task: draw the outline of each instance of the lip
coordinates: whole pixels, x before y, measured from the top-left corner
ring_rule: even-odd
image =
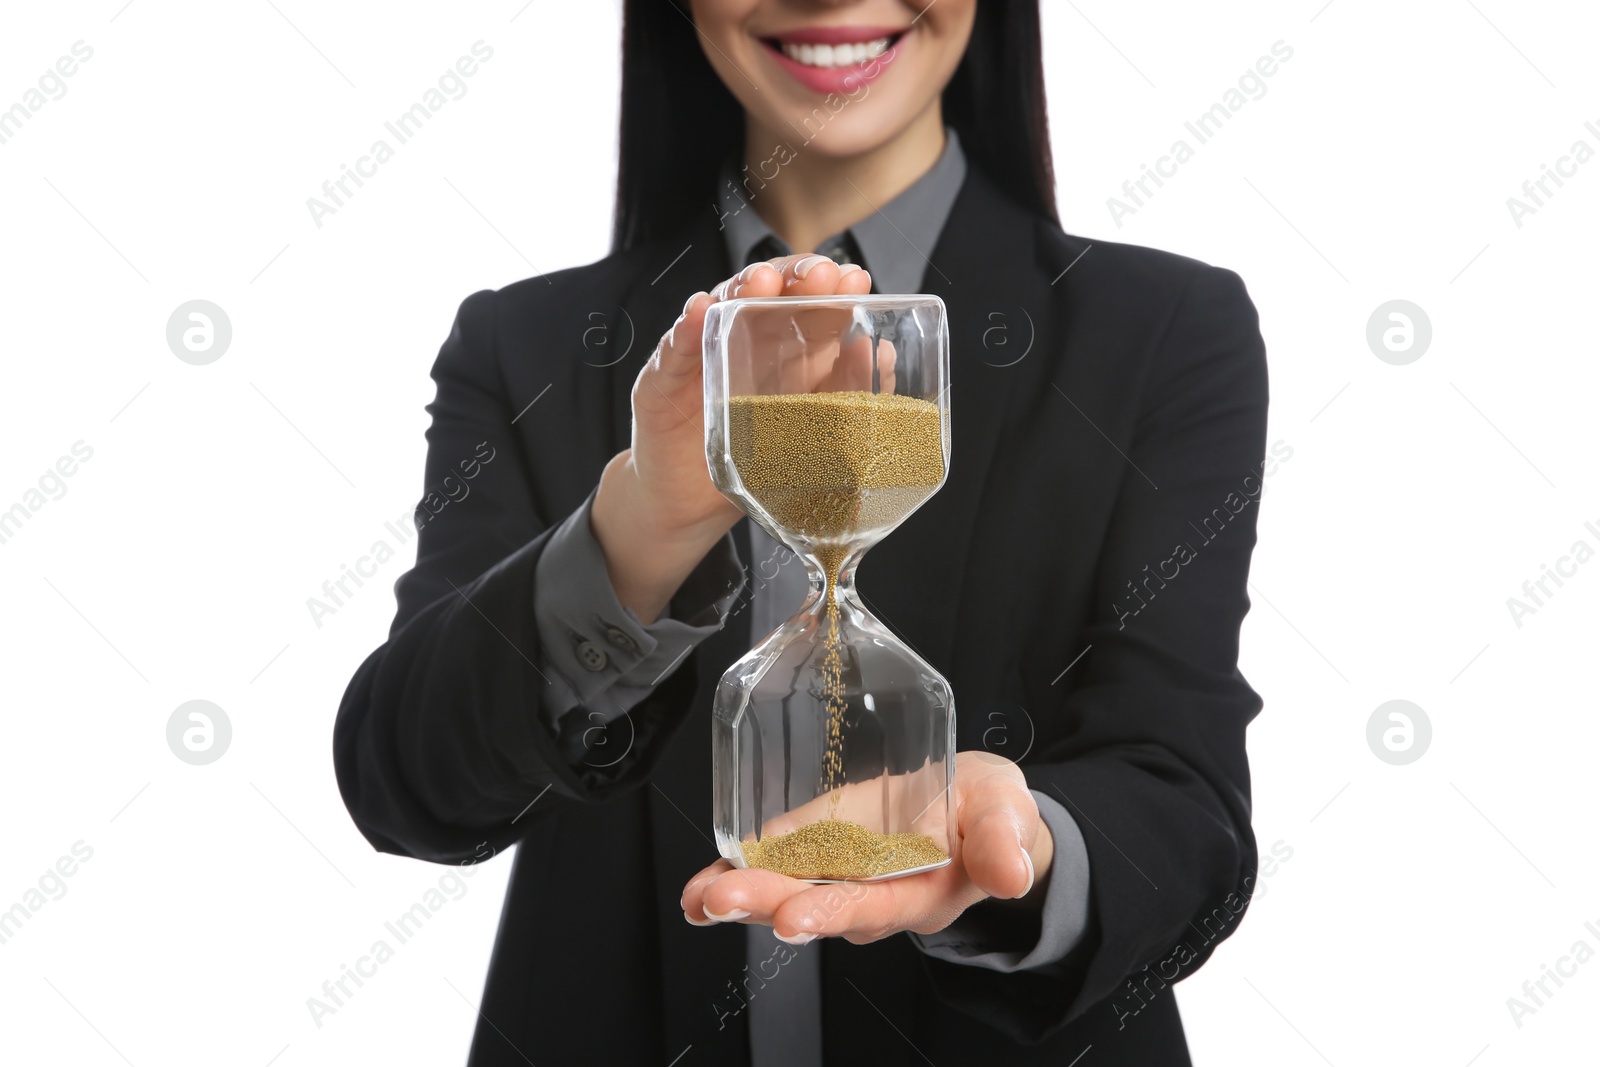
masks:
[[[818,94],[851,93],[881,77],[893,63],[910,34],[908,30],[896,28],[858,27],[816,27],[771,35],[761,35],[758,40],[766,54],[805,88]],[[850,44],[865,43],[887,37],[894,38],[894,42],[882,55],[851,67],[822,68],[805,65],[784,54],[775,44]]]
[[[829,26],[804,28],[782,33],[760,35],[763,39],[792,44],[857,44],[888,37],[897,37],[907,32],[908,27],[875,27]]]

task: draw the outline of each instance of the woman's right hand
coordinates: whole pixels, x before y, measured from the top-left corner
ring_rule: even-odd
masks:
[[[591,512],[591,528],[605,555],[608,572],[619,601],[647,625],[655,620],[690,572],[743,513],[714,487],[706,464],[703,419],[702,335],[706,310],[717,301],[734,297],[861,295],[871,291],[866,271],[813,254],[790,256],[751,264],[707,293],[692,295],[641,371],[632,389],[632,445],[607,463]]]

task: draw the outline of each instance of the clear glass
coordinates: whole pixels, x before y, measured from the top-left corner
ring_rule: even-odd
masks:
[[[709,471],[717,487],[806,563],[812,587],[795,614],[733,665],[720,680],[714,707],[714,821],[718,849],[737,867],[763,867],[812,882],[875,881],[931,870],[950,862],[955,746],[954,704],[948,681],[867,611],[854,592],[854,572],[863,555],[942,486],[949,463],[948,334],[944,304],[934,296],[732,299],[711,306],[704,331],[704,420]]]

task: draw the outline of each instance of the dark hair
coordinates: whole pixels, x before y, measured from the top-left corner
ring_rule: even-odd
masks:
[[[619,251],[677,234],[697,213],[710,211],[721,162],[743,151],[744,111],[704,57],[691,16],[673,0],[625,0],[621,103],[613,250]],[[980,0],[969,45],[942,98],[944,121],[958,132],[967,159],[1010,198],[1042,217],[1057,221],[1042,62],[1038,0]]]

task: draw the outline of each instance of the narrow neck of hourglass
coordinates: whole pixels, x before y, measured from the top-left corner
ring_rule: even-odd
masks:
[[[819,605],[827,600],[830,589],[835,598],[853,599],[856,566],[872,543],[868,542],[849,545],[827,545],[814,548],[808,556],[813,586],[818,595]]]

